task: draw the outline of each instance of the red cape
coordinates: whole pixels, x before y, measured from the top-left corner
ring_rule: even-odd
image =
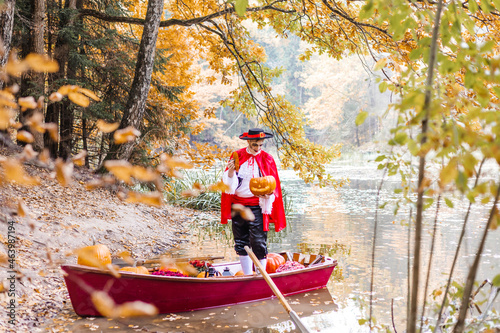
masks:
[[[269,218],[269,223],[274,223],[275,231],[278,232],[286,227],[286,220],[283,202],[281,187],[276,165],[272,156],[264,151],[261,151],[258,155],[254,156],[263,177],[264,176],[273,175],[276,181],[275,198],[273,205],[272,212]],[[221,202],[221,224],[227,224],[229,219],[231,219],[231,210],[232,198],[233,196],[226,193],[222,193]],[[240,165],[244,163],[253,155],[249,154],[244,147],[237,151]],[[264,230],[268,232],[269,228],[268,225],[264,222]]]

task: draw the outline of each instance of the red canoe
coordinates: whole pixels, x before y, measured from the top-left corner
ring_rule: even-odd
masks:
[[[107,292],[116,304],[134,301],[141,301],[155,305],[160,313],[173,313],[217,307],[271,298],[274,294],[262,276],[257,275],[249,276],[228,276],[205,278],[165,276],[150,275],[121,272],[121,277],[117,278],[96,268],[79,265],[65,265],[61,267],[66,273],[64,277],[74,311],[81,316],[101,316],[91,301],[90,292],[98,290]],[[313,264],[315,255],[301,255],[294,253],[294,259],[303,263],[307,268],[297,270],[270,274],[277,287],[285,296],[309,291],[325,287],[337,263],[334,259],[327,257],[318,257],[321,261]],[[214,268],[221,272],[227,267],[234,273],[242,268],[238,262],[214,264]]]

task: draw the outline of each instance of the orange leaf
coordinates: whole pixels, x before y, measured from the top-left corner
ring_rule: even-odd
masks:
[[[142,316],[153,316],[158,314],[158,309],[154,305],[140,301],[135,301],[131,302],[127,302],[118,306],[117,311],[118,317],[122,318]]]
[[[100,101],[100,99],[95,93],[88,89],[84,88],[79,88],[78,91],[79,92],[91,98],[96,101]]]
[[[25,204],[22,199],[19,199],[18,202],[17,212],[18,216],[23,217],[25,217],[27,214],[28,209],[27,208]]]
[[[35,109],[39,106],[38,105],[33,96],[29,96],[25,97],[20,97],[18,100],[18,104],[21,108],[22,111],[25,111],[27,109]]]
[[[130,177],[132,176],[132,165],[126,161],[122,160],[109,160],[104,163],[104,167],[109,171],[118,179],[123,181],[128,184],[132,184],[131,183]]]
[[[216,191],[225,192],[229,190],[229,186],[224,183],[223,181],[219,181],[218,183],[210,185],[209,188],[210,191]]]
[[[11,54],[7,63],[4,67],[5,71],[11,76],[18,77],[22,73],[28,70],[29,68],[28,63],[21,61],[18,60],[16,55],[15,52],[11,52]]]
[[[255,219],[255,217],[253,213],[249,208],[244,206],[240,204],[233,204],[231,208],[232,208],[232,210],[231,214],[233,217],[239,214],[244,220],[250,221],[254,221]]]
[[[40,162],[47,164],[50,160],[50,153],[48,149],[46,147],[41,153],[38,158]]]
[[[59,158],[55,161],[55,174],[56,178],[62,186],[66,186],[70,184],[73,171],[73,163],[70,161],[66,162],[65,163],[63,159]]]
[[[82,150],[81,152],[74,156],[72,158],[73,163],[78,166],[83,166],[85,163],[85,159],[87,155],[87,151],[86,150]]]
[[[141,181],[147,182],[151,182],[157,179],[158,175],[155,171],[150,168],[146,168],[139,166],[133,166],[132,171],[132,176],[138,180]]]
[[[23,156],[29,160],[34,158],[39,154],[33,150],[33,148],[31,144],[27,144],[23,150]]]
[[[63,95],[67,95],[71,92],[77,92],[79,87],[75,85],[63,85],[65,86],[61,86],[58,90],[59,93]]]
[[[136,129],[132,126],[129,126],[125,128],[120,130],[116,131],[113,136],[116,144],[122,144],[128,142],[134,141],[137,136],[140,136],[141,132]]]
[[[13,182],[17,183],[21,185],[27,185],[27,186],[40,184],[40,179],[37,177],[31,177],[26,174],[23,167],[20,162],[13,158],[9,158],[1,162],[3,169],[3,175],[5,180],[9,182]]]
[[[0,90],[0,106],[6,106],[17,110],[18,106],[15,100],[15,98],[13,94],[4,90]]]
[[[141,203],[146,204],[152,206],[159,207],[162,205],[162,201],[163,195],[159,192],[155,192],[148,194],[143,194],[135,192],[129,192],[127,197],[125,201],[131,203]]]
[[[181,196],[186,197],[196,197],[200,195],[200,192],[196,190],[192,189],[188,189],[181,192]]]
[[[12,110],[5,108],[0,108],[0,130],[5,130],[10,127],[11,120],[12,122],[15,115],[15,114]]]
[[[43,114],[37,111],[33,113],[33,114],[29,119],[28,117],[26,124],[32,129],[40,133],[45,133],[45,129],[43,121]]]
[[[47,72],[51,73],[59,71],[59,66],[57,62],[44,55],[33,53],[29,53],[24,60],[29,66],[33,70],[37,72]]]
[[[116,317],[117,313],[116,312],[116,305],[112,298],[106,293],[102,291],[94,291],[91,295],[91,299],[97,311],[102,315],[106,317]]]
[[[30,143],[34,142],[34,138],[32,134],[29,132],[24,130],[17,132],[16,139],[19,141]]]
[[[108,133],[115,131],[119,126],[119,122],[111,123],[109,123],[101,119],[97,120],[96,124],[98,128],[101,132]]]
[[[54,142],[58,142],[59,141],[58,128],[56,123],[45,123],[43,126],[43,128],[49,132],[51,138]]]
[[[68,98],[74,103],[80,106],[84,107],[88,107],[90,103],[90,102],[89,98],[82,94],[77,92],[69,92],[68,94]]]
[[[49,100],[53,102],[57,102],[62,100],[65,97],[59,92],[54,92],[49,96]]]

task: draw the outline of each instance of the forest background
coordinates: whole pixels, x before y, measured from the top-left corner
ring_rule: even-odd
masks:
[[[481,166],[486,162],[499,162],[498,137],[499,51],[497,0],[456,2],[393,1],[389,6],[382,1],[348,2],[263,1],[195,2],[134,1],[36,0],[26,1],[4,0],[0,31],[4,43],[0,124],[2,144],[14,149],[12,137],[25,147],[21,157],[2,159],[3,181],[32,185],[38,182],[23,173],[22,161],[52,166],[60,183],[67,186],[75,163],[103,172],[105,168],[131,188],[134,179],[146,185],[153,193],[119,192],[127,201],[161,204],[164,177],[176,177],[175,167],[211,167],[239,145],[236,135],[257,124],[271,130],[282,168],[293,168],[305,181],[334,186],[342,184],[325,172],[325,166],[344,151],[363,146],[372,151],[377,138],[390,138],[377,146],[386,152],[375,159],[388,174],[401,174],[406,204],[415,207],[408,220],[414,237],[411,295],[408,312],[408,333],[416,330],[421,258],[422,213],[435,201],[453,205],[448,197],[461,193],[470,205],[478,203],[492,208],[476,257],[478,261],[488,232],[497,228],[499,214],[496,208],[500,191],[499,183],[481,179]],[[463,304],[452,327],[463,332],[467,307],[474,283],[478,262],[474,261],[463,289]],[[88,187],[115,185],[115,181],[104,177]],[[440,166],[437,176],[425,172],[429,162]],[[446,289],[437,322],[448,299]],[[183,156],[189,163],[172,157]],[[220,184],[210,190],[222,190]],[[493,284],[500,285],[498,275]]]

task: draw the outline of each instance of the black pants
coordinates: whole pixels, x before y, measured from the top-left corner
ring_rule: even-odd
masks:
[[[245,245],[249,246],[259,260],[266,258],[267,253],[267,232],[263,230],[263,218],[260,206],[249,206],[255,216],[255,221],[246,221],[238,214],[232,218],[232,228],[235,244],[234,248],[238,255],[248,255],[244,248]]]

